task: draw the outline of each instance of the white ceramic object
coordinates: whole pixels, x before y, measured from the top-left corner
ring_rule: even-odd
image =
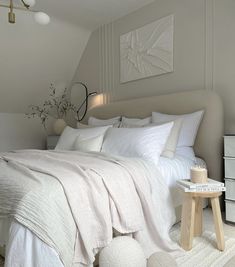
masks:
[[[99,259],[99,266],[102,267],[146,267],[146,261],[144,253],[139,243],[135,240],[129,237],[125,236],[121,236],[121,237],[114,238],[110,244],[101,251]]]
[[[60,135],[63,131],[67,124],[66,123],[64,120],[65,119],[57,119],[54,124],[53,127],[54,131],[56,135]]]

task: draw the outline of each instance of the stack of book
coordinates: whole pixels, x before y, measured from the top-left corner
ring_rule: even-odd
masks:
[[[193,183],[188,179],[178,180],[177,182],[180,187],[186,192],[215,192],[226,191],[226,189],[224,185],[224,183],[213,180],[209,178],[208,179],[207,183]]]

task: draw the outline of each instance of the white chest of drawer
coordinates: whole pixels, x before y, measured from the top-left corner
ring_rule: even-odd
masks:
[[[235,223],[235,136],[231,135],[229,136],[224,136],[224,157],[225,177],[225,182],[226,188],[225,197],[226,217],[227,221]]]

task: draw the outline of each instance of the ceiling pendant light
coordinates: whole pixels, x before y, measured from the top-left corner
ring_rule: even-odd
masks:
[[[34,0],[21,0],[22,4],[22,6],[16,6],[13,4],[13,0],[9,0],[9,5],[3,4],[0,3],[0,7],[8,8],[10,10],[8,14],[8,19],[9,23],[14,24],[16,21],[16,17],[14,11],[14,9],[19,10],[27,11],[35,13],[34,18],[37,23],[42,25],[46,25],[50,23],[50,17],[45,13],[40,11],[32,10],[31,7],[33,7],[36,3],[36,1]]]
[[[36,12],[34,16],[35,21],[39,24],[44,25],[46,25],[50,23],[50,18],[46,13],[42,12]]]
[[[24,0],[23,2],[30,7],[33,7],[36,3],[36,1],[34,0]]]

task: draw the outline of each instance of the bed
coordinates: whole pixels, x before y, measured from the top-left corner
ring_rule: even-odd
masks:
[[[222,171],[222,138],[224,134],[224,118],[222,101],[216,93],[209,91],[199,90],[188,92],[181,92],[172,94],[135,99],[113,103],[104,106],[96,107],[90,110],[89,110],[87,118],[90,116],[95,116],[98,118],[105,119],[119,115],[122,109],[122,116],[144,118],[150,115],[152,111],[159,111],[168,114],[183,114],[193,112],[201,109],[205,109],[204,117],[199,129],[194,148],[196,156],[204,160],[205,161],[209,172],[209,176],[216,180],[221,181],[223,176]],[[176,209],[177,218],[180,219],[181,213],[181,204]]]
[[[194,148],[197,156],[206,162],[210,175],[213,179],[220,180],[222,179],[221,159],[222,151],[223,121],[223,112],[221,100],[215,93],[207,91],[193,91],[145,98],[135,99],[113,103],[104,106],[96,107],[90,110],[87,117],[92,116],[102,119],[108,119],[120,115],[131,117],[136,117],[143,118],[149,116],[152,111],[158,111],[166,113],[179,114],[188,113],[203,109],[205,112],[198,134]],[[32,255],[38,255],[39,250],[45,257],[43,258],[50,258],[51,262],[49,266],[56,266],[60,267],[64,266],[60,260],[58,253],[39,238],[33,234],[30,230],[13,220],[0,220],[0,245],[4,245],[7,241],[8,236],[4,234],[9,232],[9,226],[11,231],[10,239],[17,235],[19,239],[12,243],[11,251],[13,254],[12,259],[20,258],[19,255],[28,259],[29,264],[35,263],[40,267],[40,260],[36,256],[32,257]],[[179,217],[181,206],[180,200],[176,206],[175,205],[177,217]],[[22,241],[26,241],[24,246],[19,246],[19,241],[22,245]],[[178,160],[181,164],[186,159]],[[162,166],[167,165],[167,162],[163,162]],[[164,176],[164,167],[162,167],[162,172]],[[27,256],[24,252],[28,251]],[[176,172],[175,177],[179,175]],[[29,244],[37,244],[32,246]],[[11,266],[9,262],[7,266]]]

